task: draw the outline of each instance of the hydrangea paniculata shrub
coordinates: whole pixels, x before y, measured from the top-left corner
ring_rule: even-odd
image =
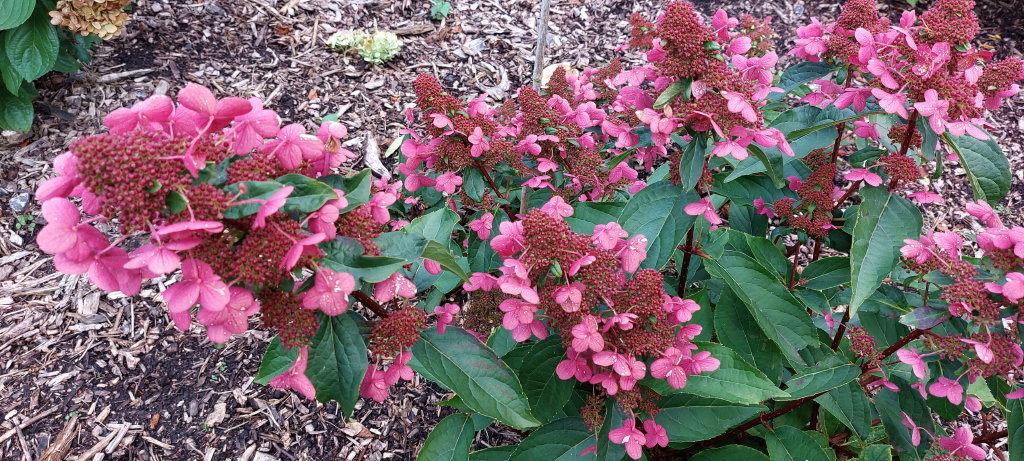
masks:
[[[601,69],[557,69],[543,88],[524,87],[506,102],[455,98],[428,74],[410,83],[417,97],[396,143],[398,181],[373,180],[368,173],[338,174],[355,155],[340,148],[345,126],[326,120],[312,137],[301,124],[284,125],[257,100],[219,99],[197,86],[183,88],[177,105],[159,95],[107,117],[109,132],[80,139],[54,163],[58,174],[38,189],[47,223],[38,240],[62,272],[85,273],[103,290],[135,293],[144,278],[178,278],[163,291],[171,318],[183,328],[194,318],[216,343],[245,330],[250,316],[279,334],[268,347],[256,381],[298,391],[351,412],[360,397],[384,402],[394,386],[419,374],[454,394],[442,404],[455,409],[429,435],[418,458],[490,459],[728,459],[769,455],[773,459],[983,459],[1002,437],[1021,450],[1016,431],[1024,420],[1019,312],[1024,295],[1024,231],[992,207],[1011,189],[1009,163],[985,128],[988,112],[1018,93],[1024,68],[1017,58],[1000,59],[974,42],[979,29],[971,0],[938,0],[919,16],[907,11],[896,21],[880,16],[873,0],[850,0],[833,23],[812,22],[796,31],[788,68],[780,69],[770,20],[717,12],[705,18],[688,2],[671,2],[655,20],[633,14],[629,41],[619,51],[641,53],[644,64],[630,67],[615,58]],[[944,202],[936,178],[964,170],[975,198],[965,211],[979,221],[974,238],[961,230],[926,231],[920,208]],[[527,432],[519,445],[469,452],[475,430],[496,422]],[[960,415],[997,412],[1007,419],[1010,431],[964,428]]]

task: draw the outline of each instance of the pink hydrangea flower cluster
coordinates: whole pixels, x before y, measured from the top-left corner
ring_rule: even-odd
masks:
[[[625,186],[634,192],[645,186],[625,161],[610,167],[604,163],[607,159],[637,144],[639,140],[626,122],[609,118],[609,110],[592,80],[599,70],[589,69],[578,75],[569,73],[562,69],[553,76],[546,92],[538,93],[528,86],[498,109],[489,106],[482,97],[466,103],[451,96],[430,75],[420,75],[415,83],[419,109],[423,111],[426,128],[426,137],[410,130],[404,133],[410,137],[401,145],[405,161],[399,167],[407,191],[414,192],[423,187],[431,187],[447,196],[458,195],[463,204],[469,206],[489,205],[494,199],[506,199],[510,187],[542,188],[566,190],[581,201],[598,200]],[[480,196],[468,197],[466,177],[470,170],[476,170],[490,188]],[[522,179],[512,185],[502,182],[508,166]],[[612,141],[616,142],[616,149],[606,150],[599,148]],[[665,124],[665,138],[676,128]]]
[[[88,274],[89,280],[105,291],[137,294],[144,279],[181,275],[162,292],[170,317],[179,328],[187,330],[193,319],[206,327],[210,342],[222,343],[248,329],[249,317],[262,311],[261,323],[280,332],[285,344],[302,348],[294,367],[273,381],[274,386],[292,388],[312,399],[315,392],[304,374],[307,352],[304,346],[317,328],[316,311],[333,317],[347,311],[349,294],[356,288],[353,276],[320,266],[318,244],[337,235],[337,222],[348,202],[343,192],[336,189],[315,212],[303,213],[288,204],[296,186],[281,186],[269,194],[249,193],[254,184],[291,173],[313,178],[324,176],[355,155],[339,146],[347,130],[338,122],[324,122],[314,137],[299,123],[283,126],[274,111],[263,108],[260,99],[216,98],[209,89],[190,83],[178,93],[178,106],[167,96],[155,95],[129,108],[116,109],[103,120],[108,132],[79,139],[53,162],[58,175],[41,184],[37,192],[47,224],[36,238],[41,250],[53,255],[56,269],[69,274]],[[300,266],[313,278],[312,287],[303,293],[281,292],[280,283],[298,276]],[[112,241],[96,225],[117,223],[122,234]],[[148,236],[148,241],[133,249],[126,244]],[[375,197],[377,208],[387,207],[388,201]],[[80,197],[82,210],[68,198]]]
[[[923,274],[935,271],[946,276],[953,282],[941,287],[941,298],[948,306],[948,318],[962,318],[969,322],[969,334],[944,336],[925,330],[924,353],[917,347],[907,347],[896,352],[900,361],[910,366],[914,374],[920,381],[912,385],[925,397],[929,395],[948,399],[954,406],[968,400],[968,407],[981,407],[978,400],[966,395],[959,378],[966,376],[970,382],[996,375],[1007,377],[1023,373],[1024,353],[1015,338],[1022,319],[1017,312],[1007,318],[1006,309],[1020,310],[1024,298],[1024,228],[1004,226],[995,211],[986,202],[978,201],[967,205],[967,212],[981,223],[983,229],[977,236],[978,257],[990,262],[996,273],[983,273],[969,260],[964,239],[953,231],[929,232],[918,239],[907,239],[901,251],[905,265],[911,270]],[[965,370],[954,378],[943,376],[931,377],[926,359],[931,356],[960,360]],[[1007,394],[1008,399],[1024,397],[1024,391],[1019,390]]]
[[[797,46],[789,53],[813,62],[825,60],[847,65],[853,81],[862,83],[842,87],[828,81],[816,81],[821,88],[804,98],[815,105],[833,103],[838,108],[852,107],[861,112],[872,97],[887,113],[909,120],[911,112],[927,117],[931,129],[939,135],[947,131],[956,136],[967,134],[983,140],[989,138],[979,127],[984,110],[997,109],[1004,99],[1019,93],[1020,87],[1016,82],[1024,77],[1022,62],[1015,58],[994,62],[990,51],[978,49],[970,43],[979,30],[972,0],[942,0],[934,2],[920,18],[912,11],[905,11],[897,24],[878,16],[874,0],[859,0],[846,3],[843,13],[836,22],[824,25],[816,20],[798,30]]]
[[[539,209],[531,211],[520,220],[503,222],[489,244],[504,259],[499,275],[475,272],[464,286],[467,291],[499,291],[505,298],[499,306],[503,314],[502,325],[519,343],[534,337],[544,339],[552,329],[561,337],[568,355],[555,369],[560,379],[595,384],[606,395],[619,397],[619,403],[638,400],[642,386],[638,382],[648,375],[665,381],[675,389],[684,388],[688,376],[716,370],[720,363],[706,351],[697,351],[692,339],[702,331],[700,325],[687,323],[700,307],[695,301],[666,294],[662,285],[662,275],[655,270],[638,268],[646,257],[647,238],[639,234],[630,236],[616,221],[596,226],[591,236],[574,233],[564,220],[575,212],[561,197],[555,196]],[[611,437],[615,443],[624,443],[634,459],[645,439],[657,443],[662,439],[648,431],[647,439],[630,431],[638,431],[628,423]],[[648,371],[646,358],[654,358]],[[626,407],[627,414],[634,415],[634,408]]]
[[[748,158],[747,147],[754,143],[766,147],[777,147],[786,155],[793,156],[794,152],[779,129],[765,127],[764,120],[758,108],[769,102],[765,99],[773,92],[782,90],[773,86],[773,71],[779,57],[765,46],[753,46],[755,39],[762,45],[770,44],[759,37],[751,37],[751,30],[759,30],[746,24],[742,31],[737,30],[741,20],[729,17],[725,10],[718,10],[707,24],[688,2],[675,2],[668,5],[655,24],[635,17],[632,46],[644,51],[649,65],[623,72],[609,83],[615,87],[621,86],[620,95],[629,95],[629,99],[612,106],[635,112],[638,120],[650,129],[654,146],[663,148],[671,133],[682,127],[688,127],[700,132],[709,132],[718,137],[711,154],[720,157],[732,156],[736,161]],[[679,84],[688,89],[687,94],[679,94],[658,111],[652,109],[656,99],[670,87],[679,90]],[[745,23],[755,21],[747,16]],[[762,26],[766,28],[770,17]]]

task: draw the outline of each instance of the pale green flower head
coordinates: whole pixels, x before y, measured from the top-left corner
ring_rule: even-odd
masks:
[[[344,31],[339,31],[329,37],[327,41],[328,46],[335,49],[344,50],[361,47],[362,43],[367,40],[368,34],[360,30],[348,30]]]
[[[394,33],[385,31],[377,31],[369,38],[359,50],[359,54],[368,62],[375,64],[380,64],[393,58],[397,55],[401,48],[402,42]]]

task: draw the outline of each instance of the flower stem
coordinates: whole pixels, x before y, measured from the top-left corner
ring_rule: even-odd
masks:
[[[386,319],[389,315],[386,309],[376,301],[360,290],[356,290],[352,292],[352,296],[358,300],[363,305],[373,312],[382,319]]]
[[[679,297],[684,297],[686,292],[688,275],[693,250],[693,239],[694,229],[692,226],[687,233],[686,243],[683,249],[684,255],[677,285],[677,292]]]

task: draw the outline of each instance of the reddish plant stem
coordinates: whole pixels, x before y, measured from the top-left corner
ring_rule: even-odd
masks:
[[[858,190],[863,181],[862,180],[858,180],[851,185],[846,191],[843,196],[838,199],[835,206],[837,208],[843,204],[852,194]]]
[[[389,315],[386,309],[382,306],[379,303],[363,292],[359,290],[356,290],[351,293],[359,302],[373,312],[382,319],[386,319]]]
[[[904,155],[908,152],[910,143],[912,136],[916,130],[916,122],[918,117],[918,113],[915,109],[911,109],[910,116],[908,120],[908,129],[904,136],[902,143],[900,147],[899,155]]]
[[[694,444],[678,453],[691,453],[704,448],[716,445],[718,443],[736,436],[760,424],[767,425],[768,422],[773,420],[798,408],[804,404],[826,393],[822,392],[796,400],[776,410],[762,414],[720,435],[704,441]]]
[[[831,350],[836,351],[845,333],[848,321],[850,320],[850,312],[848,308],[844,314],[831,345]]]
[[[811,262],[816,261],[820,258],[823,243],[823,238],[815,238],[814,241],[815,242],[814,249]]]
[[[681,272],[677,284],[677,292],[679,297],[684,297],[686,292],[689,267],[691,261],[693,249],[693,239],[694,229],[692,226],[687,234],[686,243],[683,249],[684,254],[682,262]]]
[[[478,170],[479,170],[486,181],[497,196],[502,199],[506,199],[508,195],[503,195],[500,191],[498,187],[484,167],[479,160],[476,160],[476,165]]]
[[[799,252],[802,242],[798,241],[793,248],[792,254],[793,256],[793,262],[789,276],[788,288],[791,292],[794,288],[796,279],[796,270],[798,265],[799,259]]]
[[[843,134],[845,129],[846,123],[835,124],[837,131],[837,136],[833,146],[833,150],[831,154],[831,161],[834,165],[838,158],[838,153],[841,146],[841,142],[844,138]],[[847,71],[847,75],[844,84],[844,89],[849,87],[853,77],[852,66],[848,66]]]
[[[1008,431],[1004,428],[1003,430],[989,433],[973,439],[973,443],[985,443],[989,444],[996,443],[1000,439],[1005,437],[1008,435]]]
[[[927,330],[919,329],[914,330],[883,351],[879,357],[880,361],[885,359],[910,342],[918,338],[928,332]],[[866,366],[866,364],[861,366],[863,370]]]

